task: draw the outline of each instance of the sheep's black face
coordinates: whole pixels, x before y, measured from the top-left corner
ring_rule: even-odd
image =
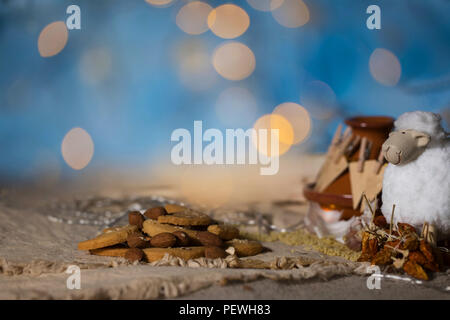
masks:
[[[383,154],[387,161],[395,165],[403,164],[414,160],[423,152],[425,148],[428,144],[430,140],[430,136],[424,133],[418,131],[412,130],[404,130],[400,131],[391,132],[388,139],[384,143],[382,147]]]

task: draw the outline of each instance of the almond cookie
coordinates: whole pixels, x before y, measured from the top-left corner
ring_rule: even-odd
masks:
[[[204,257],[205,251],[205,247],[185,247],[181,248],[151,248],[143,249],[146,258],[148,262],[152,262],[157,261],[162,259],[166,253],[167,253],[175,257],[178,257],[184,260],[194,259],[197,258]]]
[[[177,212],[181,212],[187,209],[188,208],[179,205],[173,204],[166,204],[164,207],[167,213],[170,214]]]
[[[219,236],[222,240],[231,240],[238,237],[239,235],[239,230],[235,227],[227,225],[220,225],[214,224],[216,225],[212,225],[208,226],[207,231],[208,231]]]
[[[138,227],[134,225],[128,225],[121,228],[104,233],[103,233],[96,237],[92,239],[84,241],[78,243],[78,250],[88,250],[102,248],[118,244],[126,241],[129,234],[133,233],[138,231]]]
[[[212,221],[210,217],[205,214],[188,209],[184,209],[186,210],[182,212],[177,212],[170,215],[158,216],[158,222],[162,223],[166,223],[175,225],[186,226],[205,226],[211,224]]]
[[[190,239],[190,243],[193,245],[201,245],[197,238],[197,230],[192,230],[178,226],[175,226],[166,224],[162,224],[156,221],[148,219],[144,222],[143,227],[143,231],[150,236],[153,237],[158,234],[166,232],[173,233],[178,231],[182,231],[188,235]]]
[[[101,256],[120,257],[125,257],[126,252],[130,249],[128,248],[123,246],[117,245],[119,246],[114,246],[90,250],[89,251],[91,254]]]
[[[227,246],[230,246],[235,248],[236,255],[239,257],[243,257],[256,255],[262,252],[263,248],[261,244],[259,242],[250,240],[239,239],[236,239],[225,242]]]

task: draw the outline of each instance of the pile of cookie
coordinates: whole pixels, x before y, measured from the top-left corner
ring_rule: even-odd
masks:
[[[78,250],[88,250],[92,255],[123,257],[131,262],[140,261],[153,262],[162,259],[166,254],[186,260],[204,257],[213,259],[224,258],[229,254],[224,250],[230,247],[234,247],[234,253],[239,257],[253,256],[262,252],[263,248],[259,242],[239,238],[239,230],[233,226],[215,223],[208,215],[179,205],[168,204],[163,207],[156,207],[148,209],[142,214],[138,211],[128,212],[129,225],[118,227],[108,228],[95,238],[78,243]]]

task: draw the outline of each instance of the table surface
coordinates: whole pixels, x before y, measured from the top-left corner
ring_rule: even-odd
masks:
[[[449,271],[436,274],[431,281],[421,284],[411,280],[382,278],[380,290],[368,290],[367,277],[354,271],[354,265],[338,257],[328,257],[303,246],[291,246],[277,242],[264,244],[269,250],[261,255],[261,259],[271,260],[278,256],[307,256],[324,258],[315,267],[290,270],[225,269],[193,268],[171,267],[152,267],[144,264],[130,265],[118,258],[98,257],[76,250],[77,242],[93,237],[102,229],[102,225],[78,224],[83,208],[89,205],[93,211],[89,217],[99,215],[105,218],[104,212],[110,211],[110,220],[116,224],[127,223],[122,220],[112,221],[115,214],[132,207],[144,209],[155,201],[188,201],[173,179],[167,178],[164,186],[155,178],[155,184],[144,186],[132,185],[96,186],[94,190],[84,187],[82,192],[49,192],[45,190],[25,188],[2,188],[0,194],[0,285],[0,299],[93,298],[128,298],[147,299],[166,298],[189,299],[283,299],[449,299]],[[302,187],[313,180],[322,159],[318,157],[309,157],[285,163],[280,177],[271,178],[269,183],[259,177],[254,179],[252,192],[242,197],[243,190],[238,190],[241,196],[211,211],[215,218],[241,217],[238,213],[249,212],[265,217],[278,226],[287,226],[301,222],[307,209],[307,204],[301,193]],[[81,265],[81,290],[69,290],[66,286],[68,274],[64,273],[68,265]],[[70,216],[74,221],[68,223]]]

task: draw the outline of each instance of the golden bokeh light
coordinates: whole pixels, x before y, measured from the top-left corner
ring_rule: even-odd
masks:
[[[288,28],[296,28],[305,25],[309,21],[310,17],[309,10],[306,4],[301,0],[284,0],[281,6],[271,12],[276,21],[281,25]]]
[[[222,38],[227,39],[232,39],[238,37],[244,33],[249,27],[250,21],[249,17],[245,10],[240,7],[233,4],[225,4],[216,8],[209,13],[207,21],[209,27],[214,34]]]
[[[145,0],[147,3],[153,6],[158,7],[164,7],[168,6],[172,4],[173,0]]]
[[[372,76],[377,82],[386,86],[395,86],[400,79],[401,75],[401,67],[400,63],[398,59],[391,51],[381,48],[376,48],[373,52],[370,57],[369,62],[369,69]]]
[[[255,97],[245,88],[239,87],[231,87],[224,90],[219,96],[215,106],[216,113],[221,122],[226,125],[234,128],[243,127],[247,127],[253,123],[257,115],[257,105]]]
[[[257,139],[252,141],[254,145],[260,153],[264,154],[268,156],[274,156],[277,154],[272,154],[271,147],[271,129],[278,129],[279,133],[278,143],[279,145],[278,155],[281,155],[287,152],[291,147],[294,142],[294,131],[292,126],[290,122],[284,117],[280,115],[276,114],[267,114],[260,117],[255,123],[253,127],[256,131],[256,135]],[[267,138],[266,151],[262,146],[260,140],[261,136],[259,130],[261,129],[265,129],[267,133]]]
[[[261,11],[265,11],[265,12],[274,10],[278,8],[283,4],[284,0],[247,0],[250,6],[251,6],[255,9]]]
[[[82,55],[80,62],[79,69],[80,75],[83,81],[88,84],[93,85],[101,83],[103,81],[110,75],[112,66],[112,60],[110,52],[105,48],[99,47],[86,50]]]
[[[294,144],[298,144],[304,141],[309,135],[311,131],[311,121],[309,113],[305,108],[298,104],[290,102],[286,102],[279,105],[275,108],[272,114],[279,115],[289,120],[289,122],[292,127],[294,135],[292,143]]]
[[[94,144],[92,139],[88,132],[81,128],[75,127],[68,132],[65,136],[62,142],[61,149],[62,155],[64,159],[68,166],[75,170],[80,170],[84,168],[88,165],[92,158],[94,153]]]
[[[216,49],[213,55],[212,63],[216,71],[223,77],[229,80],[233,80],[235,81],[244,79],[251,75],[255,68],[256,64],[255,57],[251,49],[239,42],[229,42],[222,45]]]
[[[179,28],[187,34],[196,35],[206,32],[209,29],[207,21],[209,13],[211,12],[212,8],[209,4],[199,1],[194,1],[188,3],[181,8],[176,17],[176,23]]]
[[[201,91],[209,88],[217,81],[217,76],[210,62],[209,54],[206,46],[202,40],[190,38],[178,44],[175,49],[176,55],[175,57],[178,71],[178,74],[181,81],[185,86],[195,91]]]
[[[189,204],[190,203],[211,208],[217,208],[229,201],[233,192],[233,179],[226,168],[215,166],[210,166],[204,165],[202,166],[192,166],[186,167],[179,180],[180,192]]]
[[[42,57],[50,57],[55,55],[62,51],[66,45],[68,40],[68,31],[65,22],[61,21],[56,21],[46,26],[41,32],[38,39],[38,51]]]

